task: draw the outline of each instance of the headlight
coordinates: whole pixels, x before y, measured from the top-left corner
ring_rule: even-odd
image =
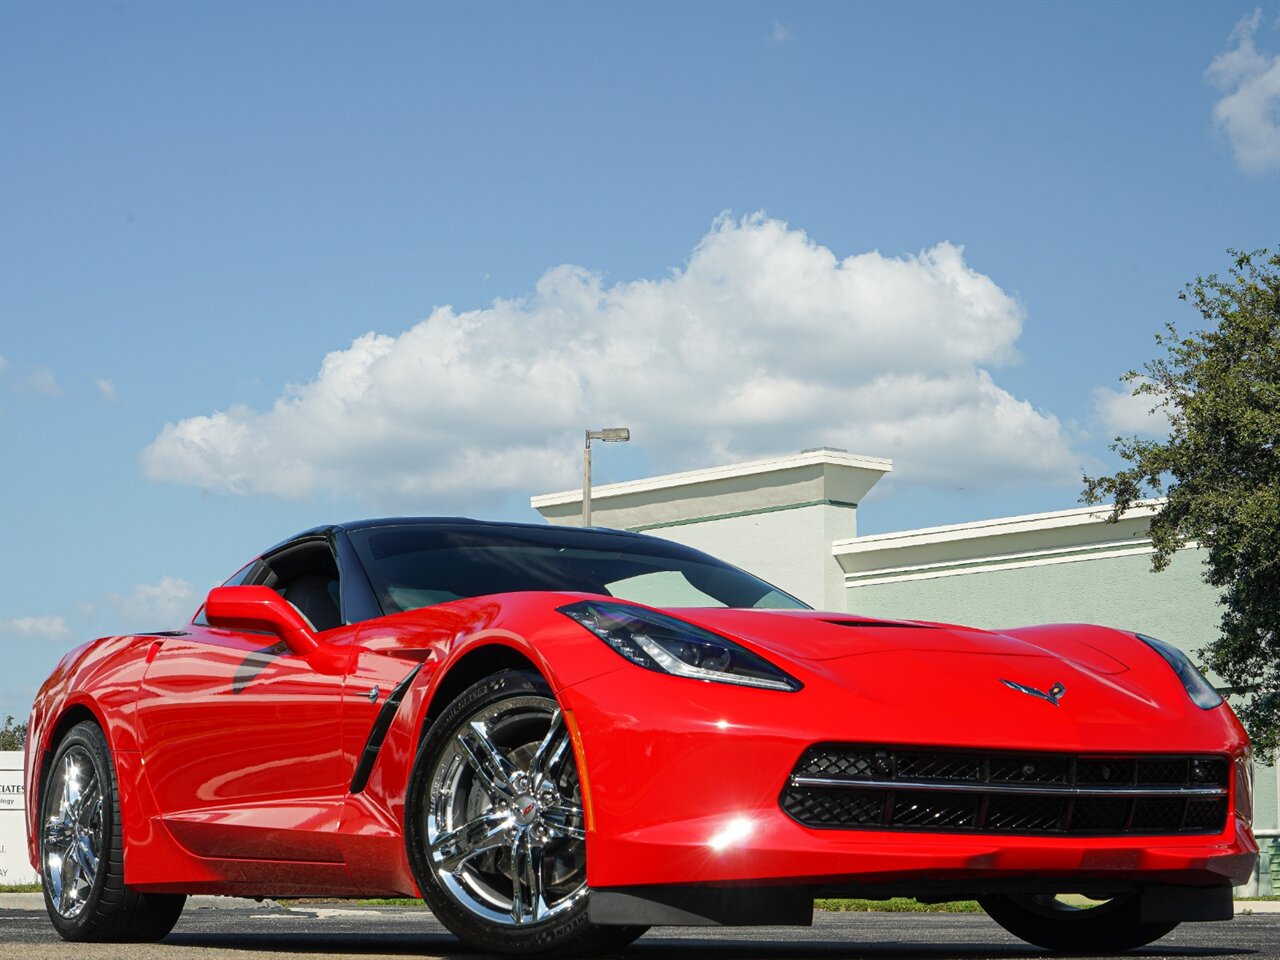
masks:
[[[646,609],[623,604],[595,601],[585,601],[558,609],[597,636],[616,652],[636,665],[658,672],[689,678],[774,690],[795,691],[802,688],[802,684],[752,652],[724,637],[679,619]]]
[[[1161,656],[1172,668],[1178,676],[1191,699],[1201,709],[1212,709],[1222,704],[1224,700],[1182,651],[1170,644],[1142,634],[1135,635]]]

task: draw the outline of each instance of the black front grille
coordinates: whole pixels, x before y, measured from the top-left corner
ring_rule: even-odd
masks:
[[[963,829],[972,828],[976,822],[978,810],[977,797],[962,795],[940,798],[934,793],[899,791],[895,794],[892,812],[892,822],[902,828],[939,829]]]
[[[822,743],[804,752],[779,800],[784,811],[801,824],[815,828],[977,832],[992,834],[1139,835],[1214,833],[1223,830],[1228,810],[1229,760],[1220,756],[1119,756],[938,750]]]
[[[1134,760],[1121,758],[1080,758],[1076,765],[1076,783],[1090,785],[1129,784],[1133,782],[1136,767]]]
[[[989,832],[1012,833],[1040,833],[1056,831],[1065,812],[1066,801],[1056,798],[1050,798],[1012,795],[997,795],[988,798],[984,829]]]
[[[986,775],[984,779],[995,782],[1046,784],[1058,784],[1068,782],[1069,775],[1067,758],[1053,755],[1014,755],[1006,756],[998,755],[987,758]]]
[[[982,777],[982,766],[979,758],[961,754],[951,755],[945,754],[910,752],[897,752],[896,757],[896,769],[898,778],[916,780],[943,780],[980,781]]]

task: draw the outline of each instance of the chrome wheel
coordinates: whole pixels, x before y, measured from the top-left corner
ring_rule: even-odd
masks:
[[[75,918],[83,911],[98,875],[101,854],[104,844],[103,789],[93,758],[84,747],[75,746],[65,752],[51,778],[42,847],[42,870],[53,908],[65,919]]]
[[[181,894],[140,893],[124,885],[123,830],[119,806],[120,792],[110,748],[103,730],[93,721],[81,721],[64,734],[40,776],[39,815],[40,870],[46,908],[53,926],[62,938],[75,942],[144,942],[162,939],[179,919],[186,897]]]
[[[455,728],[452,738],[438,754],[430,775],[430,796],[426,806],[425,837],[430,868],[445,891],[472,916],[505,927],[522,927],[562,916],[583,900],[587,892],[584,815],[573,751],[561,711],[553,699],[532,693],[505,698],[475,711]]]

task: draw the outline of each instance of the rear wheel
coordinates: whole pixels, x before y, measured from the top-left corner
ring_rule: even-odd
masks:
[[[591,924],[587,917],[586,832],[576,761],[561,711],[544,679],[532,672],[504,671],[473,685],[447,708],[426,736],[411,774],[406,815],[408,852],[419,888],[436,917],[461,939],[481,949],[508,954],[591,954],[624,946],[645,931],[643,927],[602,927]]]
[[[90,721],[75,725],[58,745],[48,773],[41,803],[40,863],[45,904],[54,927],[65,940],[83,942],[139,942],[160,940],[172,929],[183,909],[186,895],[148,894],[133,891],[124,886],[123,855],[117,785],[108,745],[100,728]]]
[[[1073,953],[1111,953],[1135,949],[1162,938],[1177,926],[1177,922],[1141,923],[1138,894],[1129,894],[1104,901],[1089,901],[1084,898],[1047,895],[995,895],[979,898],[979,903],[992,919],[1009,932],[1027,942],[1053,951]]]

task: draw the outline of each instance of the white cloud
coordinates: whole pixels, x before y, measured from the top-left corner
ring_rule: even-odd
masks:
[[[780,44],[785,43],[791,39],[793,35],[790,30],[782,24],[775,20],[772,27],[770,35],[772,42]]]
[[[72,632],[63,617],[52,615],[10,618],[0,621],[0,633],[13,634],[28,639],[48,641],[63,641],[71,638]]]
[[[138,584],[127,594],[109,594],[95,602],[78,602],[74,608],[85,622],[73,631],[64,617],[59,615],[27,616],[4,619],[0,623],[0,642],[16,651],[19,642],[34,650],[33,644],[56,644],[64,647],[78,635],[77,642],[107,633],[112,635],[135,631],[165,629],[178,629],[189,622],[199,604],[195,591],[187,581],[167,575],[155,583]]]
[[[1253,172],[1269,172],[1280,166],[1280,54],[1262,54],[1253,42],[1262,18],[1262,9],[1255,9],[1253,14],[1240,20],[1233,30],[1229,40],[1236,45],[1214,58],[1205,75],[1224,95],[1214,106],[1214,119],[1229,140],[1241,168]]]
[[[1169,419],[1164,409],[1159,406],[1160,398],[1146,394],[1134,395],[1131,388],[1112,389],[1098,386],[1093,392],[1093,403],[1094,413],[1109,435],[1160,437],[1168,436],[1171,428]]]
[[[627,424],[655,469],[688,468],[822,445],[895,458],[900,481],[947,483],[1075,482],[1078,464],[1059,421],[998,387],[987,368],[1013,360],[1023,317],[1021,307],[989,278],[966,266],[961,248],[945,243],[901,260],[869,252],[843,259],[781,222],[758,215],[738,221],[721,216],[682,268],[661,279],[605,284],[599,275],[573,265],[548,270],[528,297],[461,313],[446,305],[397,337],[370,332],[326,357],[312,382],[289,387],[266,412],[240,406],[168,424],[141,455],[147,476],[221,492],[303,497],[326,491],[353,495],[371,504],[427,511],[493,505],[511,493],[527,495],[573,484],[584,426]]]
[[[0,373],[8,369],[10,365],[10,361],[2,355],[0,355]]]
[[[95,378],[94,383],[104,398],[115,403],[119,398],[118,393],[112,381],[106,378]]]
[[[63,395],[64,391],[49,368],[41,367],[34,372],[25,382],[27,389],[34,393],[47,396],[58,396]]]
[[[128,595],[110,594],[105,600],[116,612],[116,622],[111,629],[120,632],[177,628],[190,621],[198,605],[194,589],[187,581],[166,575],[159,582],[152,584],[138,584]]]

